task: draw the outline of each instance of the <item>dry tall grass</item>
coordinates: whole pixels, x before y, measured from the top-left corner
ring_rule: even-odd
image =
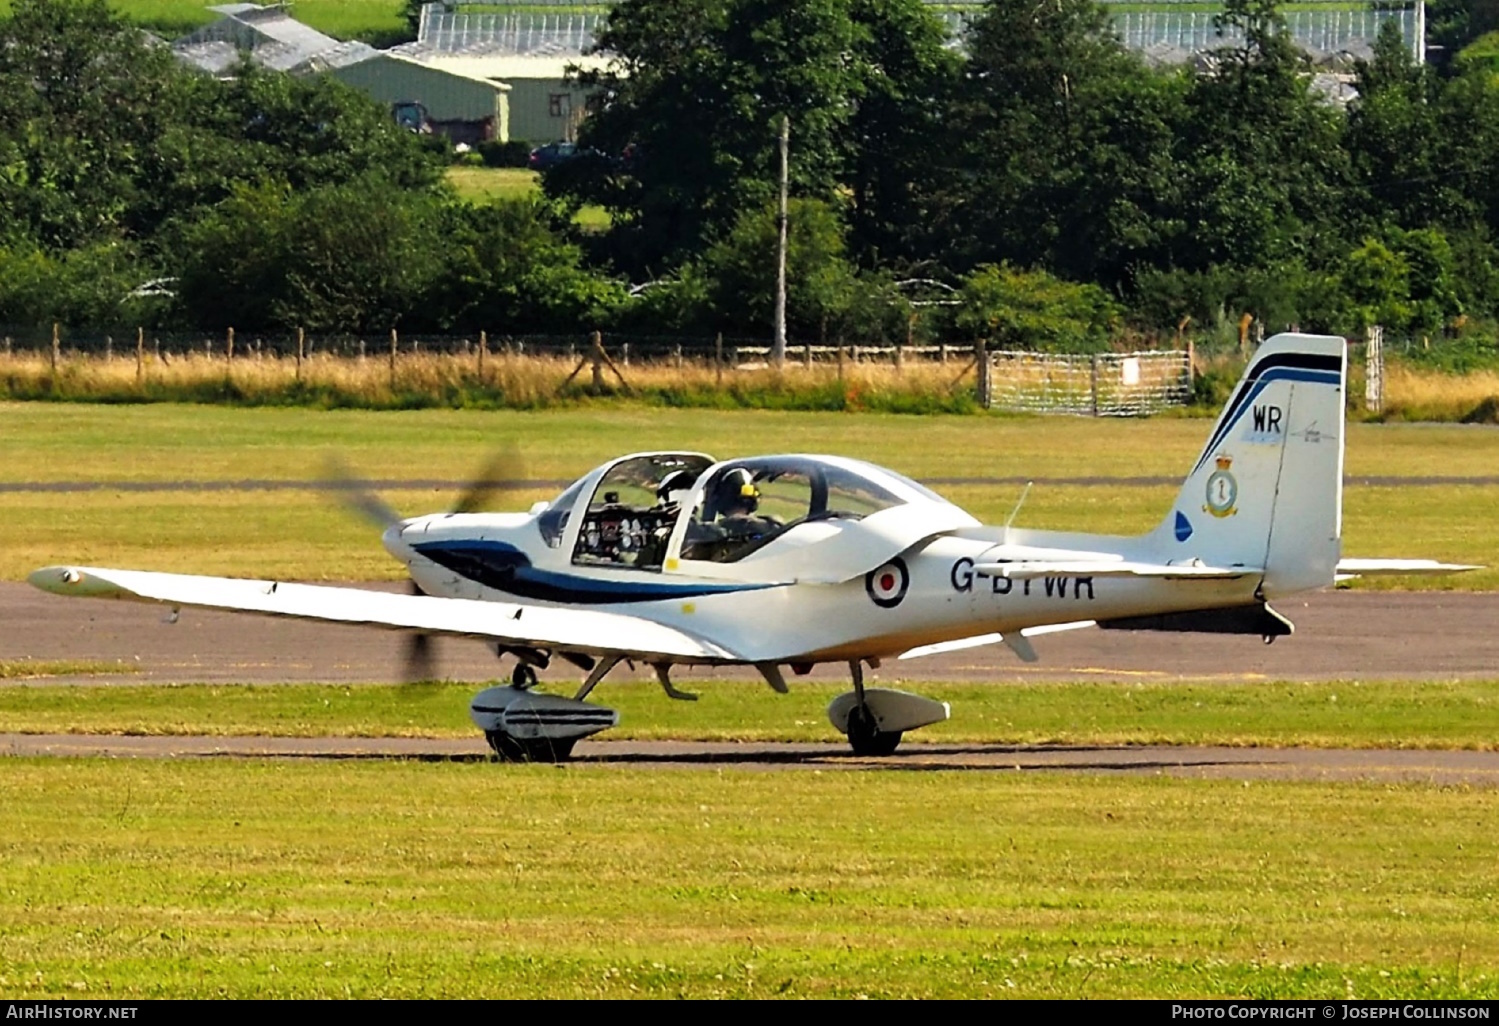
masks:
[[[1474,371],[1463,375],[1447,374],[1388,363],[1385,369],[1385,417],[1413,421],[1438,420],[1457,420],[1468,422],[1499,423],[1499,370]]]
[[[592,401],[596,395],[632,398],[665,406],[914,412],[968,412],[977,409],[971,356],[956,352],[948,362],[910,360],[900,367],[887,362],[790,362],[779,372],[763,364],[715,365],[712,359],[672,358],[601,368],[597,377],[587,358],[493,352],[480,355],[477,349],[467,353],[400,352],[393,364],[387,354],[360,357],[314,353],[302,359],[253,352],[228,361],[220,354],[145,355],[139,365],[134,356],[63,355],[54,370],[46,353],[0,354],[0,398],[121,403],[162,401],[387,409],[430,407],[538,408]],[[1350,414],[1380,419],[1499,422],[1499,370],[1456,375],[1391,363],[1386,367],[1384,412],[1376,415],[1363,411],[1363,366],[1356,360],[1350,366]],[[1232,355],[1199,360],[1197,402],[1221,404],[1242,368]]]
[[[410,408],[423,406],[537,408],[607,396],[633,397],[668,405],[820,409],[965,410],[973,407],[974,374],[968,362],[956,356],[948,363],[910,361],[903,366],[867,362],[789,363],[780,372],[761,364],[716,367],[713,361],[684,358],[629,364],[601,364],[598,373],[585,357],[473,352],[456,354],[424,353],[354,357],[313,354],[302,359],[257,352],[230,360],[200,353],[114,357],[67,355],[59,359],[55,373],[47,354],[21,353],[0,357],[0,395],[14,399],[115,402],[170,401],[375,408]]]

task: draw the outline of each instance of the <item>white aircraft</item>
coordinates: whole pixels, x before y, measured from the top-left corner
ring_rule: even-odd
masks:
[[[907,731],[948,718],[948,705],[900,691],[864,686],[864,665],[999,642],[1033,661],[1032,636],[1080,627],[1252,634],[1271,641],[1294,630],[1268,603],[1354,574],[1446,572],[1472,568],[1423,560],[1340,560],[1346,345],[1342,338],[1282,334],[1259,347],[1163,522],[1141,536],[1111,536],[987,526],[921,484],[872,464],[836,456],[776,455],[722,461],[694,452],[637,453],[605,463],[525,514],[445,513],[400,520],[371,497],[361,504],[387,524],[382,540],[424,594],[401,595],[352,588],[68,566],[38,569],[30,583],[55,594],[129,599],[485,639],[517,660],[511,683],[486,689],[472,699],[471,715],[499,756],[515,759],[565,759],[576,740],[618,724],[617,712],[584,700],[621,660],[649,663],[669,697],[689,699],[669,679],[673,666],[749,664],[779,693],[787,690],[783,668],[802,675],[819,663],[847,663],[853,688],[830,703],[828,717],[859,754],[889,754]],[[538,693],[536,673],[556,656],[581,668],[587,676],[572,698]]]

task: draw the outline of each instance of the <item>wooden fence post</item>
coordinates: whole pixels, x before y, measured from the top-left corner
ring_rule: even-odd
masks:
[[[484,383],[485,373],[485,360],[488,348],[487,341],[487,331],[481,330],[479,334],[479,338],[477,358],[477,377],[481,387]]]
[[[396,329],[392,328],[390,332],[389,373],[389,385],[392,391],[394,391],[396,383],[397,349],[398,351],[398,334]]]
[[[302,380],[303,370],[303,362],[305,354],[305,333],[303,328],[299,326],[296,333],[295,379],[299,384]]]
[[[592,377],[591,390],[594,395],[601,395],[604,389],[603,368],[603,351],[601,339],[601,332],[595,330],[592,335],[591,353],[592,369]]]
[[[144,366],[144,333],[143,328],[138,327],[137,331],[136,354],[136,379],[138,383],[143,380]]]
[[[56,374],[59,359],[60,347],[60,323],[54,322],[52,329],[51,343],[50,348],[50,369],[52,374]]]
[[[716,335],[715,348],[715,386],[721,388],[722,384],[723,368],[723,337],[721,331]]]
[[[1384,362],[1382,342],[1383,330],[1381,325],[1373,325],[1368,328],[1366,335],[1366,362],[1365,405],[1367,410],[1378,413],[1383,411],[1383,382]]]
[[[804,367],[810,369],[812,365],[812,347],[810,342],[803,344],[803,363]]]
[[[235,332],[233,327],[227,328],[226,347],[226,363],[233,365],[234,352]]]
[[[986,340],[981,338],[976,344],[977,400],[982,408],[989,409],[992,402],[992,386],[991,373]]]
[[[1090,387],[1091,415],[1095,418],[1099,416],[1099,373],[1100,357],[1096,353],[1091,355],[1090,362]]]

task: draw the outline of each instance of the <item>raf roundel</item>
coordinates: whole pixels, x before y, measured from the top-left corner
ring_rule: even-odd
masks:
[[[866,577],[866,590],[873,603],[883,608],[892,608],[900,604],[907,592],[909,585],[909,572],[903,560],[895,558],[869,573]]]

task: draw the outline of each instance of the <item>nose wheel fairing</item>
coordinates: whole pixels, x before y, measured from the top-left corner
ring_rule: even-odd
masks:
[[[509,761],[559,761],[568,757],[576,741],[618,725],[620,715],[615,710],[568,698],[545,694],[511,684],[486,689],[471,699],[470,716],[498,756]]]

